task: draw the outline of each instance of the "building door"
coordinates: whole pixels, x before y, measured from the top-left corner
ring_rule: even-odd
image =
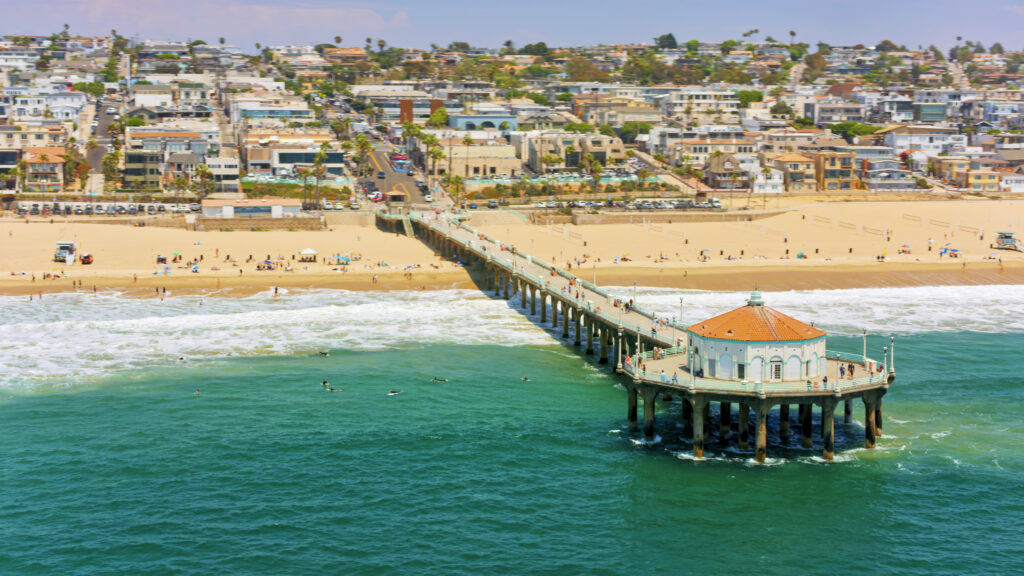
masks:
[[[778,381],[782,380],[783,372],[783,363],[780,361],[772,361],[769,365],[769,380],[774,381]]]
[[[730,354],[724,354],[719,358],[720,368],[720,374],[723,379],[733,379],[733,360]]]

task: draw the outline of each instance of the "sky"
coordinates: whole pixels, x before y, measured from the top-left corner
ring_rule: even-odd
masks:
[[[466,41],[475,46],[498,47],[508,39],[518,46],[544,40],[550,47],[608,43],[650,42],[653,37],[671,31],[680,42],[690,39],[711,40],[737,39],[747,30],[758,29],[757,39],[770,35],[788,41],[790,29],[797,32],[796,40],[813,44],[821,40],[835,45],[874,44],[886,38],[912,48],[934,44],[944,49],[954,44],[957,36],[989,45],[998,40],[1009,50],[1024,50],[1024,39],[1018,34],[1024,24],[1024,0],[910,0],[861,0],[857,2],[834,0],[535,0],[383,0],[372,2],[333,0],[46,0],[44,9],[30,0],[0,0],[0,33],[50,34],[69,24],[72,34],[105,35],[113,28],[124,36],[166,40],[203,40],[214,44],[219,37],[254,53],[254,44],[316,44],[341,36],[345,46],[363,45],[367,36],[399,46],[427,48],[432,42],[443,46],[452,41]]]

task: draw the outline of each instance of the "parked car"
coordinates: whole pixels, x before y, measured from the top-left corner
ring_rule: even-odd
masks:
[[[434,199],[433,195],[429,194],[427,194],[424,196],[424,200],[429,203],[434,201]]]
[[[83,207],[79,206],[75,208],[74,207],[73,213],[76,215],[84,215],[85,211]]]
[[[386,177],[386,175],[384,171],[379,171],[377,174],[377,178],[380,179],[385,179]]]
[[[468,209],[477,209],[478,207],[479,206],[475,203],[470,203],[468,207],[470,208]]]
[[[491,200],[489,201],[488,202],[488,208],[491,209],[496,209],[500,206],[496,200]]]

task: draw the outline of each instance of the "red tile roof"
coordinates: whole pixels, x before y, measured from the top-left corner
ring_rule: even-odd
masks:
[[[751,305],[744,306],[688,327],[689,331],[701,337],[735,341],[752,342],[801,341],[815,339],[827,335],[823,331],[794,319],[772,308],[761,305]]]

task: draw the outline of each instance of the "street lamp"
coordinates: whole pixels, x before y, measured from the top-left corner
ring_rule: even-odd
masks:
[[[594,261],[593,263],[592,261],[593,269],[593,283],[595,287],[597,286],[596,279],[596,261]]]
[[[862,361],[866,362],[866,337],[867,331],[865,327],[862,330]]]
[[[894,372],[894,336],[890,336],[890,353],[889,372]]]
[[[631,306],[635,307],[636,305],[637,293],[636,295],[637,289],[637,282],[638,281],[634,280],[633,285],[633,295],[632,302]]]

